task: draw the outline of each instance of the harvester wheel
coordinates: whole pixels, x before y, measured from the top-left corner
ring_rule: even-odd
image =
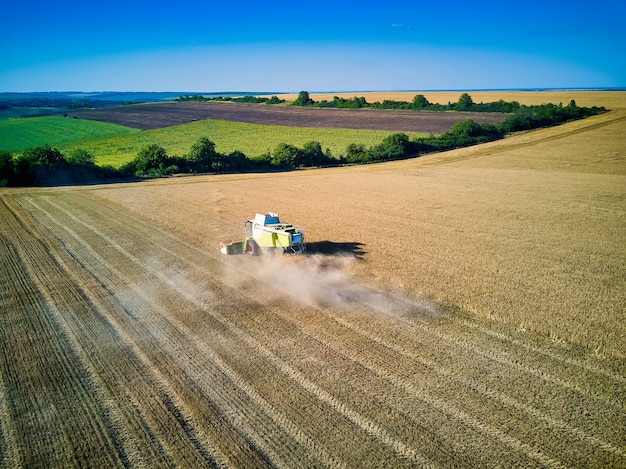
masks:
[[[254,256],[259,255],[260,251],[258,244],[253,240],[251,238],[247,243],[246,250],[247,254]]]

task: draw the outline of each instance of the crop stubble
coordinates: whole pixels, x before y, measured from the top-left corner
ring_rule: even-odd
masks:
[[[619,345],[623,326],[618,321],[623,298],[614,279],[622,275],[619,245],[623,237],[623,160],[598,162],[604,153],[623,155],[623,148],[593,139],[595,157],[560,158],[558,132],[516,137],[511,155],[496,144],[405,162],[365,167],[273,175],[223,176],[93,188],[6,190],[1,197],[3,353],[0,365],[0,445],[3,467],[103,465],[277,467],[449,466],[616,467],[626,464],[625,374]],[[278,208],[284,217],[306,226],[310,250],[325,252],[296,260],[220,256],[216,242],[240,233],[242,221],[256,211]],[[303,302],[292,299],[284,272],[321,288]],[[594,132],[623,131],[623,121],[606,119]],[[588,137],[583,128],[564,141],[584,145]],[[550,152],[558,161],[539,157]]]

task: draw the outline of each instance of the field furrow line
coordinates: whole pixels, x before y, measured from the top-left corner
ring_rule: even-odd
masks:
[[[111,315],[108,308],[101,308],[101,310],[116,327],[117,331],[135,346],[135,352],[141,357],[151,370],[160,370],[162,385],[169,386],[178,379],[172,374],[175,368],[178,375],[197,376],[202,372],[197,369],[190,369],[191,361],[178,361],[176,365],[172,364],[168,366],[169,372],[164,369],[165,365],[156,363],[154,357],[148,358],[134,338],[139,337],[150,337],[150,340],[172,349],[170,355],[175,356],[184,353],[188,359],[192,360],[196,357],[201,357],[201,354],[193,354],[189,348],[190,344],[177,342],[175,334],[171,330],[171,326],[155,320],[148,322],[148,327],[143,330],[131,330],[128,335],[125,331],[128,325],[122,326]],[[287,467],[280,463],[280,457],[263,441],[258,438],[254,428],[250,426],[248,422],[239,419],[238,430],[244,429],[245,437],[256,447],[271,455],[272,455],[272,464],[280,467]],[[120,294],[115,292],[115,285],[109,293],[136,312],[145,309],[145,305],[153,303],[152,299],[145,297],[141,292],[134,290],[132,294]],[[249,402],[237,402],[232,394],[221,396],[218,400],[224,407],[234,407],[238,409],[253,409]],[[32,202],[41,212],[47,214],[48,218],[57,224],[60,229],[65,229],[78,241],[82,244],[81,249],[91,249],[88,243],[65,225],[56,221],[49,212]],[[112,276],[118,279],[118,288],[127,283],[124,274],[111,266],[93,250],[91,254],[97,256],[100,263],[111,268]],[[238,465],[242,463],[227,457],[218,458]],[[213,390],[214,386],[211,382],[206,382],[203,388]],[[101,272],[94,272],[94,277],[105,279],[105,275]],[[156,309],[152,309],[141,316],[148,317],[152,316]],[[231,413],[230,419],[237,418],[236,413]],[[209,446],[212,450],[220,445],[213,444]],[[218,436],[223,439],[223,435],[216,435],[213,439],[214,443]],[[163,318],[167,322],[171,322],[171,318]],[[74,255],[79,255],[76,251],[72,250]],[[194,412],[198,421],[198,412]],[[136,300],[141,297],[142,303]],[[179,400],[185,400],[180,395]],[[193,383],[187,381],[188,386]]]
[[[352,409],[329,393],[322,389],[293,367],[281,359],[246,332],[242,331],[239,326],[229,319],[213,310],[206,308],[204,304],[191,295],[181,292],[186,299],[211,316],[229,329],[232,333],[249,346],[256,350],[279,370],[302,388],[356,425],[363,430],[408,459],[424,466],[430,466],[430,462],[422,458],[417,451],[405,444],[388,433],[385,429],[375,422],[368,419]],[[134,255],[128,251],[113,239],[69,212],[66,214],[73,218],[75,222],[80,224],[91,230],[120,252],[129,260],[146,270],[172,289],[176,289],[176,283],[161,272],[147,265]]]
[[[506,349],[506,355],[496,349],[488,348],[486,340],[481,342],[477,339],[471,342],[460,335],[453,336],[443,331],[434,328],[425,322],[417,319],[412,319],[398,316],[396,320],[411,328],[445,341],[448,345],[517,369],[533,376],[543,381],[557,385],[594,399],[600,399],[608,404],[615,405],[615,401],[609,397],[573,382],[527,364],[523,358],[518,358],[514,355],[510,357],[506,356],[512,354],[511,349]],[[538,348],[537,352],[558,362],[563,363],[568,359],[560,355],[549,353],[542,353],[542,349]],[[503,334],[502,341],[510,343],[519,342]],[[449,314],[447,318],[453,321],[458,320]],[[578,366],[579,362],[573,361],[572,365]],[[468,323],[467,328],[472,328]],[[474,343],[479,341],[481,345]]]
[[[147,464],[146,457],[154,445],[156,453],[163,453],[161,442],[167,443],[170,447],[169,453],[157,457],[163,458],[178,457],[181,465],[199,464],[192,440],[188,438],[188,432],[182,431],[187,435],[183,438],[179,436],[180,431],[171,428],[167,436],[161,434],[160,441],[153,431],[166,427],[166,423],[169,419],[169,412],[164,403],[158,386],[152,382],[153,378],[149,371],[144,365],[140,365],[135,374],[142,377],[135,380],[130,388],[125,382],[136,368],[130,361],[136,360],[126,351],[130,344],[119,340],[123,329],[110,330],[111,317],[108,313],[106,322],[97,316],[91,321],[79,320],[73,316],[67,317],[69,331],[79,343],[81,348],[89,358],[101,383],[112,395],[111,402],[128,402],[127,408],[122,409],[124,417],[118,417],[118,425],[123,431],[123,437],[129,444],[128,455],[138,463],[141,459]],[[94,287],[87,287],[82,272],[74,276],[74,269],[65,264],[58,252],[54,254],[57,261],[64,265],[68,277],[73,278],[84,291],[93,291]],[[118,305],[108,303],[108,308],[99,309],[94,306],[99,303],[89,304],[89,312],[94,311],[107,313],[111,310],[120,309]],[[69,246],[64,245],[68,255],[76,254]],[[137,442],[141,433],[148,441],[141,443]],[[100,325],[105,330],[93,330]],[[83,325],[91,325],[91,328],[84,329]],[[148,413],[142,414],[145,409]]]
[[[206,346],[189,328],[169,315],[169,320],[174,322],[178,330],[185,335],[193,339],[198,350],[197,356],[209,357],[214,365],[246,394],[254,403],[255,407],[264,411],[289,435],[300,444],[309,448],[313,456],[328,467],[343,467],[343,464],[316,444],[314,438],[306,434],[293,425],[286,416],[278,411],[265,400],[211,349]],[[106,261],[90,248],[89,244],[67,226],[57,222],[59,227],[66,230],[73,238],[83,245],[82,249],[91,251],[91,255],[100,258],[97,260],[106,266]],[[275,451],[265,447],[264,451],[271,454],[272,464],[278,467],[289,467],[286,463],[280,463],[281,459]],[[248,430],[248,436],[258,447],[264,447],[265,443],[257,438],[254,431]],[[123,279],[124,275],[113,267],[109,267],[116,277]],[[248,423],[239,418],[236,425],[244,429]],[[141,355],[146,362],[153,365],[141,350],[137,349],[137,354]],[[142,299],[148,303],[152,303],[153,307],[157,306],[153,299],[145,297]],[[243,408],[250,407],[248,403],[241,402],[237,407]],[[162,337],[162,341],[172,341],[172,336]],[[124,328],[117,325],[117,329],[124,335]],[[157,332],[161,328],[157,325],[152,330]],[[47,213],[42,207],[36,207],[43,212]],[[143,296],[140,292],[136,292],[136,296]],[[188,350],[189,356],[195,355]],[[127,340],[132,341],[130,337],[126,335]],[[221,400],[226,404],[226,397]],[[163,376],[162,381],[168,382]],[[232,395],[227,398],[232,400]],[[195,369],[194,374],[199,373]],[[100,277],[99,273],[94,274]],[[105,313],[104,308],[100,308]]]
[[[3,216],[5,232],[16,239],[15,258],[11,262],[19,275],[12,278],[11,285],[15,288],[14,293],[19,300],[30,298],[28,304],[19,305],[15,312],[29,332],[19,331],[4,340],[5,348],[13,341],[26,338],[29,344],[18,344],[19,348],[27,346],[27,352],[23,353],[24,348],[14,349],[10,358],[11,370],[20,374],[14,378],[18,383],[27,376],[38,380],[18,394],[19,401],[12,402],[11,406],[19,406],[22,399],[32,399],[19,417],[20,430],[16,432],[20,439],[47,435],[35,443],[42,453],[31,452],[32,464],[40,457],[48,460],[57,458],[69,465],[81,464],[81,460],[90,460],[113,466],[120,465],[124,459],[123,453],[117,445],[114,434],[109,431],[109,424],[101,402],[94,394],[95,390],[88,370],[79,358],[56,314],[56,306],[48,301],[42,287],[42,278],[47,279],[45,271],[51,267],[45,253],[41,252],[37,241],[29,235],[29,225],[5,197],[3,205],[5,212]],[[40,421],[42,409],[49,408],[49,422]],[[89,435],[89,439],[74,441],[70,436],[79,433]],[[22,362],[30,364],[19,373],[19,367]],[[37,414],[34,421],[26,421],[32,414]],[[62,447],[56,448],[55,441],[62,442]],[[4,320],[8,320],[9,311],[5,311]],[[25,433],[24,429],[29,426],[31,430]],[[8,328],[3,327],[3,332],[8,332]],[[60,438],[52,438],[56,433]],[[55,428],[47,427],[48,423]],[[40,377],[33,373],[41,373]]]
[[[462,318],[454,317],[454,321],[467,328],[475,329],[484,335],[492,336],[504,342],[509,343],[537,354],[545,356],[556,361],[587,370],[589,372],[604,376],[613,380],[626,384],[626,377],[615,372],[573,359],[513,338],[506,334],[491,330],[483,327],[477,324]]]
[[[416,398],[430,406],[438,409],[467,426],[475,429],[481,433],[499,441],[511,448],[546,466],[555,468],[566,467],[561,461],[551,458],[532,446],[508,435],[507,433],[486,423],[474,417],[447,401],[429,394],[414,384],[396,376],[387,369],[373,363],[373,361],[365,357],[369,354],[364,351],[368,348],[364,345],[359,353],[338,345],[342,341],[338,340],[331,342],[317,334],[302,330],[304,333],[348,360],[353,361],[381,378],[390,382],[395,386],[403,390],[410,396]],[[285,320],[290,320],[278,312]]]
[[[339,316],[333,315],[334,320],[350,330],[378,344],[414,361],[444,377],[458,383],[467,388],[499,402],[507,406],[515,408],[537,419],[543,421],[556,430],[563,431],[571,434],[593,446],[597,447],[626,459],[626,451],[616,446],[582,430],[571,426],[565,422],[547,415],[535,408],[478,383],[464,378],[450,370],[438,366],[435,362],[425,359],[421,355],[389,342],[363,329]]]

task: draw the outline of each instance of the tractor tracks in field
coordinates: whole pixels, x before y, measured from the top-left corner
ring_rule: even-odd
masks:
[[[201,351],[192,339],[192,333],[171,315],[165,317],[166,312],[149,296],[157,291],[142,291],[131,286],[139,280],[128,278],[128,273],[116,268],[91,248],[91,244],[35,202],[30,201],[57,226],[49,228],[61,232],[66,230],[74,241],[78,242],[77,250],[70,248],[81,263],[89,269],[94,279],[100,279],[119,305],[123,305],[127,318],[120,316],[116,319],[110,314],[111,305],[98,307],[116,331],[132,344],[135,352],[146,365],[147,369],[159,375],[161,384],[177,401],[188,402],[180,411],[191,416],[187,425],[194,427],[193,422],[201,421],[203,413],[214,424],[220,420],[218,408],[213,409],[201,408],[199,396],[203,396],[224,410],[230,407],[244,410],[238,415],[233,411],[223,417],[224,421],[209,435],[203,438],[205,445],[212,450],[225,446],[230,448],[231,454],[226,451],[217,459],[221,465],[250,466],[264,465],[249,454],[246,459],[244,448],[248,446],[259,454],[271,455],[272,464],[278,467],[287,467],[267,443],[260,440],[256,428],[263,428],[264,422],[251,414],[252,409],[268,407],[259,402],[250,402],[228,390],[228,386],[215,387],[209,382],[195,378],[211,372],[217,382],[221,382],[220,373],[231,378],[236,376],[214,352],[207,355],[213,360],[206,360],[207,350],[203,346]],[[132,255],[113,240],[99,231],[99,236],[124,255],[136,260]],[[197,393],[191,408],[189,399],[176,383],[181,380],[189,393]],[[164,352],[167,356],[158,357],[149,349],[157,345]],[[243,433],[248,443],[228,441],[238,439],[232,433]],[[205,395],[200,388],[224,389],[222,393],[216,391]],[[186,359],[182,362],[173,357],[184,353]],[[201,435],[208,429],[194,429],[194,434]],[[88,230],[97,231],[93,226],[81,222]],[[163,277],[157,270],[150,269],[155,277]],[[246,387],[235,381],[236,387],[245,391]],[[207,363],[216,366],[217,370],[209,371]],[[82,249],[89,253],[86,258],[82,253]],[[74,217],[66,209],[65,214]],[[245,454],[234,455],[232,451]],[[338,464],[326,464],[332,467]],[[327,462],[333,460],[328,456]],[[274,434],[275,430],[266,433]],[[248,396],[256,397],[248,392]],[[132,327],[129,322],[135,323]]]
[[[483,383],[463,376],[462,370],[440,365],[437,359],[428,359],[423,352],[412,351],[384,339],[348,320],[342,314],[329,314],[327,318],[320,318],[318,311],[310,314],[307,321],[294,321],[293,317],[280,308],[274,308],[275,315],[293,325],[297,330],[347,359],[355,362],[406,392],[409,397],[420,399],[428,405],[516,450],[526,454],[541,463],[550,466],[559,466],[559,462],[546,456],[544,452],[549,452],[550,448],[534,449],[525,443],[489,424],[489,416],[479,411],[478,416],[461,409],[455,404],[454,393],[448,395],[447,399],[437,396],[438,392],[429,393],[426,386],[416,386],[406,371],[412,365],[424,370],[424,374],[435,380],[440,379],[459,387],[458,395],[468,392],[478,395],[477,400],[496,402],[501,409],[507,409],[507,417],[512,418],[516,413],[520,421],[529,420],[539,424],[545,428],[571,437],[619,458],[626,457],[624,450],[564,421],[498,390],[496,386],[490,387],[489,383]],[[348,330],[357,334],[360,338],[346,336],[345,332],[339,332],[333,322]],[[397,364],[405,359],[409,359],[409,365],[403,370],[396,370]],[[401,343],[414,344],[419,338],[409,339],[410,333]],[[440,345],[455,348],[454,342]],[[596,405],[597,410],[605,403],[601,402]],[[507,372],[504,366],[498,373]],[[613,438],[619,442],[619,433]],[[429,349],[425,341],[421,345]],[[470,359],[472,351],[465,355]],[[380,359],[387,354],[389,359]]]
[[[562,448],[551,437],[540,443],[540,432],[569,435],[567,441],[582,443],[586,450],[609,461],[624,460],[624,451],[614,433],[607,442],[600,431],[585,428],[582,419],[569,421],[550,404],[542,407],[537,399],[522,400],[529,392],[497,388],[496,373],[513,373],[510,383],[529,379],[548,386],[550,395],[591,404],[592,421],[599,421],[601,403],[624,415],[612,396],[623,388],[623,377],[616,373],[474,324],[463,318],[444,331],[431,323],[400,315],[382,318],[364,310],[363,317],[334,310],[306,312],[299,318],[273,306],[264,307],[258,291],[238,291],[242,298],[222,301],[228,294],[220,278],[223,264],[190,243],[98,199],[66,199],[72,195],[46,196],[20,200],[70,256],[62,266],[95,308],[132,348],[146,368],[158,370],[155,380],[184,418],[193,438],[199,438],[210,448],[220,447],[203,424],[196,406],[200,395],[214,400],[216,408],[204,410],[209,413],[229,412],[222,425],[236,427],[241,434],[233,440],[244,440],[275,465],[289,465],[280,448],[289,448],[294,454],[307,455],[323,466],[342,467],[347,454],[337,458],[331,439],[315,439],[316,424],[304,422],[297,414],[297,406],[308,407],[310,398],[338,415],[327,419],[347,431],[352,427],[370,436],[402,458],[420,465],[436,465],[436,461],[454,461],[454,448],[464,448],[477,459],[477,446],[486,445],[486,451],[506,453],[492,445],[515,449],[517,460],[555,468],[575,461],[578,447],[562,454],[567,463],[560,462]],[[342,379],[318,377],[305,361],[295,360],[282,345],[289,332],[299,331],[315,353],[310,357],[337,367],[337,374],[356,367],[379,384],[371,389],[354,374]],[[420,428],[420,412],[433,413],[428,422],[444,425],[450,417],[468,429],[464,436],[474,435],[487,440],[467,444],[462,437],[449,436],[449,442],[431,426],[422,426],[420,436],[412,428]],[[363,402],[350,403],[360,382],[364,393],[374,401],[378,388],[388,393],[397,428]],[[271,384],[250,373],[249,367],[260,367],[263,373],[274,373],[295,397],[286,408],[287,396],[274,397]],[[598,374],[612,383],[607,389],[593,390],[576,378],[581,369],[588,376]],[[238,390],[235,394],[214,390],[203,374],[217,377],[222,375]],[[544,372],[540,366],[526,364],[529,353],[550,361],[551,374]],[[239,364],[229,346],[237,346],[258,358]],[[84,280],[81,274],[73,273],[72,261],[88,271],[100,288]],[[188,317],[173,311],[178,296],[191,311]],[[509,429],[501,414],[512,413],[520,423]],[[148,333],[160,349],[155,350],[137,338]],[[479,356],[482,366],[454,368]],[[267,434],[285,434],[274,443],[256,428],[266,428]],[[421,384],[407,370],[432,380],[433,384]],[[525,417],[539,426],[537,433],[522,421]],[[152,288],[142,291],[141,282],[152,282]],[[97,223],[103,209],[107,226]],[[448,355],[436,353],[438,344],[446,349]],[[405,397],[391,397],[397,387]],[[196,322],[211,319],[211,328]],[[150,256],[137,254],[149,246]],[[216,456],[217,460],[228,461],[230,456]],[[183,383],[196,389],[185,392]],[[116,302],[103,296],[108,291]],[[368,438],[360,437],[361,444],[367,444]],[[397,363],[405,364],[406,370],[399,369]],[[492,409],[499,419],[489,417]],[[68,328],[78,331],[78,323]],[[251,404],[257,411],[245,410]]]
[[[182,296],[199,308],[208,313],[231,332],[244,344],[250,348],[251,353],[261,354],[269,362],[287,377],[296,383],[305,391],[338,413],[365,432],[370,434],[401,455],[422,465],[429,465],[428,461],[421,459],[415,450],[410,448],[386,432],[381,426],[357,413],[318,386],[304,375],[284,361],[275,356],[271,351],[254,339],[252,335],[242,332],[240,328],[224,315],[204,306],[204,301],[196,299],[193,294],[186,294],[182,291]],[[57,206],[60,210],[65,211],[68,216],[74,217],[74,221],[81,224],[105,240],[107,244],[118,250],[124,257],[136,264],[139,268],[147,270],[164,284],[176,291],[179,285],[174,281],[154,267],[149,266],[108,236],[89,224],[75,217],[65,209]],[[339,462],[332,459],[329,453],[322,453],[319,459],[329,466],[340,466]],[[251,389],[240,378],[238,384],[240,389]],[[268,405],[257,400],[256,405],[261,408],[269,409]],[[311,444],[314,440],[310,437],[304,438],[298,437],[302,441]],[[227,371],[228,376],[237,376],[231,371]],[[178,324],[178,329],[185,329],[184,325]],[[275,454],[272,459],[274,463],[278,460]],[[226,366],[222,361],[222,369],[227,370]],[[273,410],[270,415],[276,416],[277,412]],[[209,352],[204,348],[202,356]],[[256,394],[248,391],[248,395],[253,396]],[[283,422],[284,418],[274,419]],[[235,407],[243,408],[243,404]],[[172,251],[167,250],[171,255]],[[46,211],[39,207],[44,212]]]
[[[545,376],[546,381],[551,381],[557,384],[565,386],[578,392],[584,391],[577,385],[573,385],[568,381],[552,377],[548,374],[545,375],[539,371],[528,367],[522,367],[522,371],[527,372],[532,371],[535,376]],[[564,428],[568,431],[568,426],[564,423],[554,419],[551,419],[540,412],[528,406],[521,406],[525,412],[540,418],[546,421],[556,425],[557,428]],[[611,444],[603,444],[600,442],[600,446],[610,451],[623,456],[623,452]],[[447,337],[438,331],[436,333],[439,339],[447,339],[448,343],[451,344],[458,343],[458,337]],[[585,432],[577,432],[574,430],[570,430],[579,437],[585,438]],[[519,363],[519,361],[510,359],[503,362],[505,365],[515,363]],[[576,362],[572,360],[568,360],[569,364],[575,364],[579,366],[586,367],[583,363]],[[468,348],[471,352],[480,352],[480,348],[476,349],[475,345]],[[498,356],[491,353],[486,354],[488,358],[493,359]],[[591,437],[586,439],[590,442],[599,443]],[[551,358],[562,358],[551,352]],[[547,352],[545,351],[534,347],[534,351]],[[466,353],[468,350],[467,344],[462,344],[464,346]],[[501,396],[500,401],[506,401],[507,399]],[[472,382],[465,384],[471,386]],[[517,407],[519,408],[521,404],[517,403]],[[509,400],[507,404],[511,404],[511,400]],[[501,335],[497,338],[502,339]],[[230,325],[236,328],[236,325]],[[414,323],[412,327],[416,327]],[[201,270],[200,266],[197,267]],[[592,371],[596,371],[593,368]]]

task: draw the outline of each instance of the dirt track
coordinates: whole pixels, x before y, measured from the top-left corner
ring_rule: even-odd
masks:
[[[471,119],[478,123],[489,123],[496,124],[504,121],[505,115],[498,113],[458,113],[370,110],[325,109],[233,103],[164,103],[131,105],[91,110],[75,110],[70,115],[85,119],[89,119],[113,123],[143,130],[155,129],[205,119],[225,120],[249,123],[303,127],[361,129],[441,134],[449,130],[455,123],[463,119]]]

